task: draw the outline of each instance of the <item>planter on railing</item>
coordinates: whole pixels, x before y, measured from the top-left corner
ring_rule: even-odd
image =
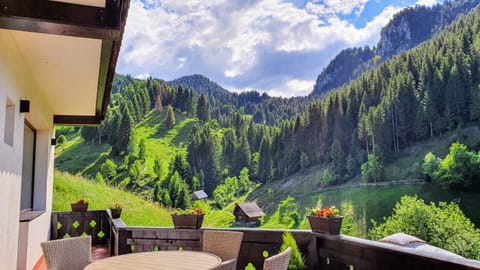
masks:
[[[71,203],[71,210],[77,212],[84,212],[88,210],[88,203]]]
[[[201,228],[203,220],[204,214],[193,214],[177,215],[173,214],[172,217],[175,229],[197,229]]]
[[[343,218],[342,216],[336,217],[327,218],[315,216],[310,216],[309,214],[308,218],[312,231],[326,234],[331,235],[338,235],[340,232],[342,222]]]

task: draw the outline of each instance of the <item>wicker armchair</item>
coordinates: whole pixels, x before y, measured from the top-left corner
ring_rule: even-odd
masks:
[[[84,237],[74,237],[65,239],[49,241],[41,243],[42,250],[45,258],[47,269],[52,270],[81,270],[91,262],[91,236]]]
[[[263,270],[287,270],[291,254],[291,249],[289,246],[287,249],[280,253],[269,258],[265,259],[264,263]]]
[[[218,256],[222,259],[223,263],[220,269],[236,269],[237,259],[240,249],[243,237],[243,232],[221,231],[205,230],[203,233],[203,251],[212,253]],[[235,259],[234,262],[231,262],[232,259]]]

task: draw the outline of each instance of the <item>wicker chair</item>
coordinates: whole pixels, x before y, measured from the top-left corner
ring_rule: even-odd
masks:
[[[223,260],[222,265],[217,269],[227,270],[232,269],[236,269],[237,259],[240,249],[243,237],[243,232],[221,231],[205,230],[203,233],[203,251],[212,253],[218,256]]]
[[[75,237],[57,240],[49,241],[41,243],[42,250],[45,258],[47,269],[52,270],[81,270],[91,262],[91,236],[84,237]]]
[[[264,263],[263,270],[287,270],[291,254],[291,249],[289,246],[287,249],[280,253],[269,258],[265,259]]]

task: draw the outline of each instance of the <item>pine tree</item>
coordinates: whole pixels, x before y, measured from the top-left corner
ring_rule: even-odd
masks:
[[[133,134],[132,118],[131,118],[129,110],[127,106],[122,106],[122,119],[120,123],[116,140],[114,145],[112,148],[113,153],[117,155],[126,155],[128,152],[128,148],[131,138],[132,132]]]
[[[209,120],[210,118],[210,106],[208,102],[207,97],[203,94],[202,93],[198,99],[197,110],[197,116],[200,120],[205,122]]]
[[[139,147],[139,151],[138,158],[143,161],[145,162],[146,160],[146,143],[145,139],[142,139],[140,142]]]
[[[264,183],[269,181],[272,179],[273,175],[273,171],[271,154],[270,141],[268,137],[264,137],[261,143],[260,149],[259,164],[259,180]]]
[[[167,106],[167,111],[165,123],[166,127],[170,128],[174,126],[176,124],[175,115],[172,107],[171,106]]]

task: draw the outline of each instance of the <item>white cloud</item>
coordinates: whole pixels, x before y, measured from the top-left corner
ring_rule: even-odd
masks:
[[[438,1],[436,0],[420,0],[416,2],[416,6],[417,5],[432,6],[438,3]]]
[[[335,54],[345,47],[375,45],[378,40],[381,27],[386,24],[399,8],[387,7],[362,28],[358,28],[338,16],[342,14],[361,13],[368,0],[311,0],[303,9],[282,0],[181,0],[165,0],[161,1],[145,0],[132,0],[117,72],[141,76],[147,74],[169,80],[185,75],[196,73],[204,74],[220,84],[231,85],[236,88],[265,89],[270,93],[288,96],[307,93],[313,89],[313,81],[321,70]]]
[[[315,80],[301,80],[294,79],[286,81],[283,85],[279,85],[276,87],[265,91],[270,95],[275,96],[291,97],[296,96],[304,96],[309,94],[312,90],[314,86],[315,82]]]
[[[149,73],[141,73],[143,74],[139,74],[135,75],[135,78],[138,79],[144,80],[149,78],[152,77]]]
[[[311,11],[321,15],[332,14],[342,14],[346,15],[351,14],[355,11],[356,14],[361,14],[366,4],[369,0],[324,0],[322,1],[318,0],[314,0],[306,4]]]

